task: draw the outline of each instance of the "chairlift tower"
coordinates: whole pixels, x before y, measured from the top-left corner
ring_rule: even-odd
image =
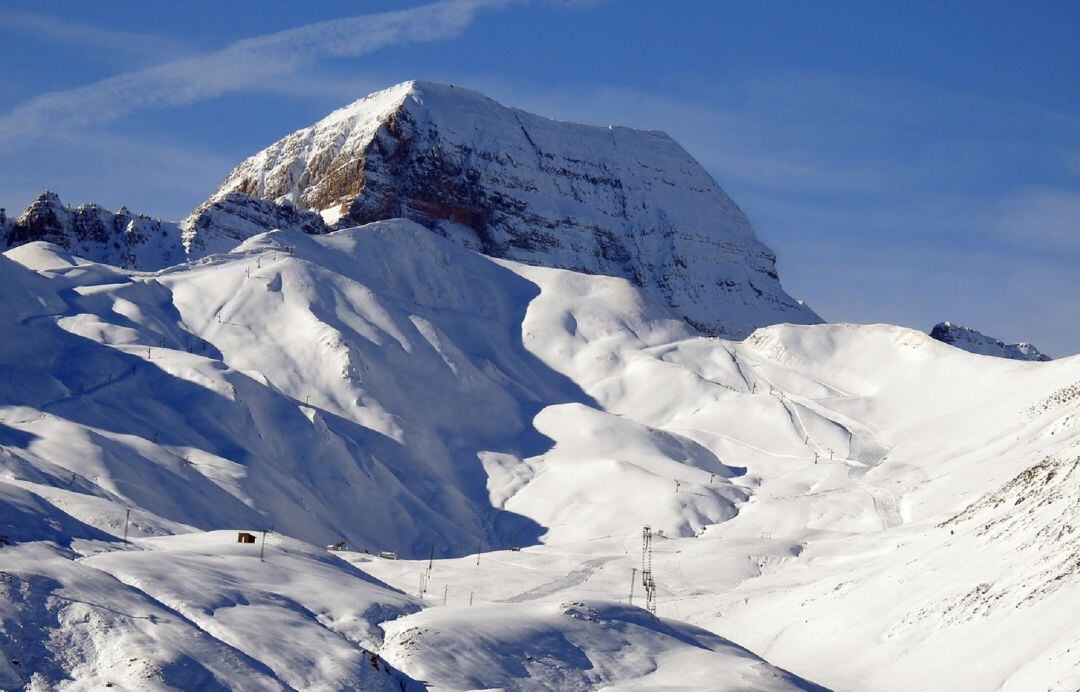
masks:
[[[655,614],[656,609],[655,594],[656,587],[651,568],[652,564],[652,531],[650,525],[643,526],[642,537],[642,566],[641,570],[642,582],[645,591],[646,603],[645,608],[651,613]]]

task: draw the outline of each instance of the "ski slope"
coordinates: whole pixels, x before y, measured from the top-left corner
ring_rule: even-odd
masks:
[[[401,219],[316,236],[286,231],[258,234],[231,251],[155,272],[130,271],[82,260],[44,242],[20,246],[0,256],[0,349],[0,589],[0,684],[5,688],[210,688],[281,689],[656,688],[906,690],[1074,689],[1080,664],[1076,508],[1080,506],[1080,357],[1027,363],[965,353],[912,330],[885,325],[775,325],[738,342],[700,337],[668,307],[625,280],[487,258]],[[642,610],[640,530],[657,530],[653,559],[659,619]],[[265,531],[266,544],[236,544],[236,531]]]

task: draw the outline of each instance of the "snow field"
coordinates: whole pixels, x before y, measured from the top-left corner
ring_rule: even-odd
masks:
[[[0,340],[0,533],[15,545],[0,545],[2,685],[92,689],[109,682],[129,688],[398,689],[424,681],[440,688],[807,688],[808,680],[837,689],[1068,689],[1079,666],[1075,521],[1080,428],[1074,399],[1042,405],[1080,377],[1080,357],[1032,364],[973,356],[906,329],[884,325],[776,325],[739,342],[698,337],[673,313],[623,280],[489,260],[401,220],[316,237],[278,232],[253,237],[232,252],[150,274],[76,261],[41,243],[0,256],[0,327],[19,338]],[[658,531],[653,555],[660,619],[625,605],[645,523]],[[265,563],[235,532],[269,530]],[[432,548],[436,555],[423,597],[417,592]],[[349,549],[330,554],[319,547],[340,541]]]

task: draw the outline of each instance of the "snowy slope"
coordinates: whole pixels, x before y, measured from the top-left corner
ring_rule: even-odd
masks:
[[[554,515],[524,517],[504,505],[492,488],[503,481],[496,467],[510,463],[518,476],[526,465],[545,466],[537,455],[576,455],[572,440],[552,447],[552,441],[581,423],[557,414],[556,404],[592,405],[589,396],[524,349],[520,325],[537,288],[511,271],[403,220],[318,238],[299,233],[276,232],[255,238],[229,255],[147,276],[126,274],[102,265],[65,266],[47,246],[31,245],[9,251],[10,256],[44,268],[40,276],[13,265],[8,272],[41,282],[43,274],[66,298],[55,297],[47,315],[26,324],[18,355],[20,377],[45,377],[55,392],[42,388],[11,403],[32,406],[42,414],[25,420],[26,432],[50,440],[33,450],[40,464],[54,464],[56,480],[93,488],[93,493],[123,498],[163,519],[204,529],[225,523],[269,525],[320,544],[342,539],[355,546],[423,555],[433,542],[441,554],[470,551],[478,541],[494,546],[532,540],[556,523]],[[602,457],[615,455],[651,476],[674,480],[688,464],[717,478],[717,487],[707,495],[667,500],[641,516],[660,509],[687,531],[731,516],[741,492],[727,485],[728,471],[705,448],[587,409],[594,441],[614,429],[644,440],[632,456],[585,441]],[[143,406],[135,417],[125,413],[132,395],[152,390],[156,406]],[[73,435],[94,452],[73,461],[68,446],[51,441]],[[574,521],[580,535],[610,521],[602,506],[586,521]],[[49,339],[67,354],[61,363],[31,346]],[[689,331],[659,306],[653,306],[671,325]],[[373,511],[387,521],[368,522]]]
[[[323,551],[275,536],[262,563],[254,546],[236,545],[234,531],[122,544],[113,541],[76,544],[70,551],[42,541],[2,549],[3,580],[0,584],[0,648],[5,653],[0,671],[2,689],[118,689],[280,690],[299,689],[396,691],[421,687],[371,652],[369,634],[376,622],[415,610],[409,598],[375,582],[354,568],[332,565]]]
[[[751,653],[703,629],[655,617],[644,610],[616,602],[590,601],[540,605],[522,604],[429,609],[390,624],[384,655],[437,689],[572,690],[609,689],[635,689],[814,690],[820,687],[769,665]]]
[[[17,417],[27,434],[44,441],[31,449],[35,465],[48,466],[51,477],[81,491],[131,503],[153,514],[145,531],[160,534],[159,518],[201,528],[229,525],[269,526],[323,544],[343,538],[354,546],[421,553],[434,541],[446,552],[496,540],[493,529],[513,525],[513,517],[496,517],[486,505],[477,452],[489,447],[502,451],[528,448],[532,440],[519,441],[531,411],[546,398],[563,400],[574,393],[516,347],[504,326],[523,299],[521,281],[507,271],[442,241],[483,270],[466,282],[468,263],[438,286],[387,268],[387,255],[330,251],[301,234],[275,234],[228,257],[144,278],[100,265],[65,267],[39,275],[9,261],[5,265],[13,280],[50,285],[50,305],[20,327],[23,338],[6,344],[14,384],[7,403],[39,412]],[[446,330],[463,335],[459,348],[425,318],[425,310],[413,302],[424,292],[444,292]],[[382,295],[305,257],[363,271],[353,260],[366,256],[374,280],[405,281],[396,289],[382,283]],[[385,251],[412,250],[417,272],[432,271],[430,248],[410,242],[415,232],[387,240]],[[420,409],[414,402],[433,386],[458,393],[454,400]],[[40,245],[10,250],[11,257],[39,262]],[[493,365],[493,359],[521,380],[522,393],[503,390],[509,377]],[[131,413],[130,402],[148,392],[154,396]],[[492,349],[471,360],[461,349]],[[353,247],[357,233],[333,239]],[[33,305],[12,290],[11,300]],[[419,231],[429,246],[439,240]],[[384,521],[366,521],[374,512]],[[84,450],[73,458],[72,445]]]
[[[370,95],[277,142],[238,165],[209,200],[211,204],[236,191],[321,212],[340,228],[394,217],[411,218],[473,250],[530,264],[626,278],[663,302],[700,329],[741,338],[756,327],[781,322],[812,323],[821,321],[812,311],[783,292],[775,270],[775,255],[756,238],[745,215],[698,163],[667,135],[657,132],[559,122],[500,105],[478,93],[453,86],[413,81]]]
[[[294,689],[398,689],[401,677],[379,660],[372,664],[371,653],[383,643],[378,623],[419,610],[414,599],[394,591],[319,548],[275,534],[268,538],[266,546],[236,544],[236,532],[217,531],[201,534],[142,539],[135,543],[141,549],[103,552],[84,558],[79,562],[109,574],[155,599],[215,638],[267,666],[278,679]],[[259,550],[266,550],[269,559],[258,560]]]
[[[931,337],[972,353],[1008,358],[1016,360],[1044,361],[1052,359],[1042,353],[1032,344],[1025,342],[1014,344],[1006,344],[1000,340],[985,335],[975,330],[948,322],[943,322],[934,326],[930,333]]]
[[[230,252],[146,274],[90,263],[44,242],[23,245],[0,256],[0,329],[17,337],[0,340],[0,536],[1,585],[0,637],[2,685],[72,686],[372,689],[423,680],[453,690],[472,685],[614,687],[792,688],[817,683],[840,689],[1071,689],[1080,660],[1075,529],[1080,357],[1028,363],[973,355],[911,330],[884,325],[775,325],[739,342],[701,337],[664,302],[624,280],[483,257],[410,221],[397,219],[325,235],[282,230],[253,236]],[[653,526],[660,620],[642,612],[640,531]],[[236,530],[269,530],[264,563],[253,545],[235,544]],[[315,547],[344,540],[349,550],[329,554]],[[611,602],[625,599],[635,577],[634,609]],[[373,558],[381,550],[397,551],[403,560]]]

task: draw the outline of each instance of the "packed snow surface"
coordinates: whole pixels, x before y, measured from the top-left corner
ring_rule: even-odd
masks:
[[[3,689],[419,689],[610,689],[1071,690],[1080,686],[1080,516],[1080,357],[1030,362],[980,357],[907,329],[885,325],[774,325],[739,342],[701,336],[661,297],[626,280],[487,257],[400,218],[318,236],[293,229],[257,234],[226,252],[149,273],[87,261],[52,243],[28,243],[0,255],[0,681]],[[643,526],[652,529],[657,614],[643,610]]]

